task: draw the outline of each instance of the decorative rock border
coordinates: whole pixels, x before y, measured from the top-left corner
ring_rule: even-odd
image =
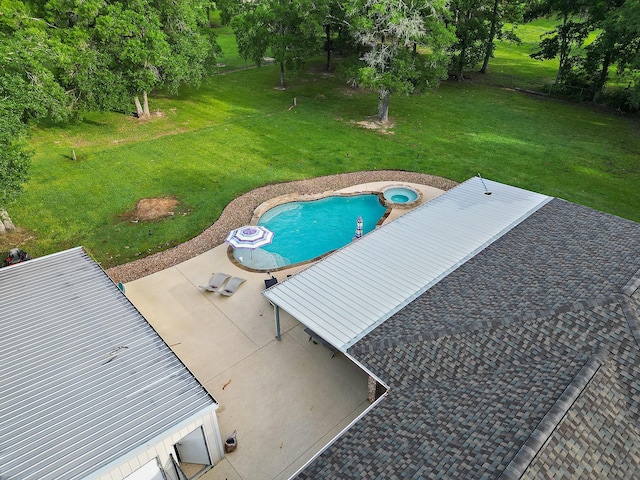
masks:
[[[380,181],[406,182],[426,185],[445,190],[455,187],[457,182],[441,177],[421,173],[395,170],[383,170],[346,173],[263,186],[250,191],[231,201],[225,208],[216,222],[196,237],[171,249],[125,264],[105,270],[113,281],[126,283],[176,265],[205,252],[223,243],[228,232],[237,227],[250,223],[255,210],[259,205],[275,197],[288,194],[311,195],[333,190],[337,190],[354,185]]]

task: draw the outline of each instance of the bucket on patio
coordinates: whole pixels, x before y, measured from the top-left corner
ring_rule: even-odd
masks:
[[[234,431],[231,436],[230,436],[226,439],[224,443],[224,447],[225,453],[229,453],[234,451],[235,450],[237,446],[236,432],[234,429]]]

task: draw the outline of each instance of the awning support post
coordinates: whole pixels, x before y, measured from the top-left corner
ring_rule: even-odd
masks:
[[[275,304],[275,314],[276,334],[276,340],[281,341],[280,320],[279,310],[279,306]]]

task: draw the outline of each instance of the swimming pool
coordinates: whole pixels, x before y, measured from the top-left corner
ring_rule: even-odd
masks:
[[[361,194],[346,196],[331,196],[316,200],[290,202],[271,208],[260,217],[257,223],[274,232],[273,242],[251,253],[243,252],[239,249],[234,252],[234,257],[242,264],[250,268],[260,270],[269,270],[312,260],[346,245],[352,241],[355,235],[357,219],[360,215],[363,220],[363,234],[371,232],[386,212],[386,207],[382,205],[377,194]]]

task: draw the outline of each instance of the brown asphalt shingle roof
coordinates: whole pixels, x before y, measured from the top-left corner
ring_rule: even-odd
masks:
[[[408,305],[352,347],[348,352],[391,387],[384,399],[305,469],[298,478],[320,479],[488,478],[631,478],[640,475],[640,319],[640,224],[563,201],[555,199]]]

